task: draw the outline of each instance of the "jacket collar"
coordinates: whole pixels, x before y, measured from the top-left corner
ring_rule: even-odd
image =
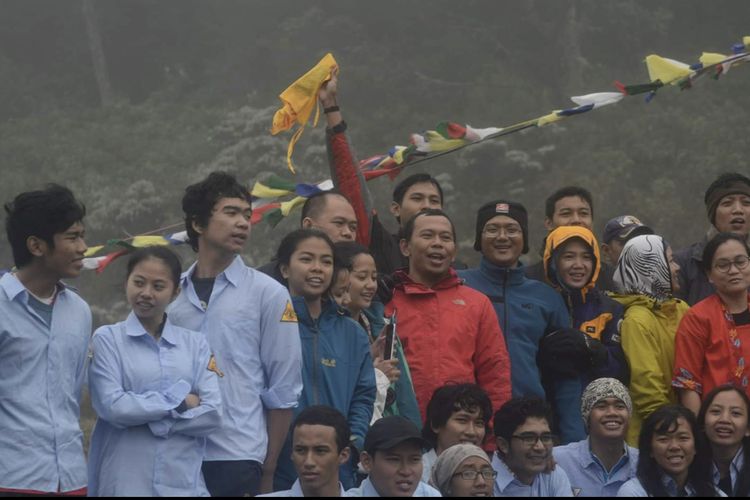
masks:
[[[413,280],[405,269],[400,269],[394,274],[395,288],[402,290],[407,294],[427,294],[436,292],[442,290],[456,287],[463,284],[463,280],[459,277],[454,269],[450,267],[448,276],[431,288],[424,285]]]
[[[126,319],[124,327],[126,335],[133,337],[139,337],[150,334],[145,329],[136,315],[131,311]],[[178,345],[177,337],[173,331],[173,328],[168,319],[166,317],[164,327],[160,338],[172,345]]]
[[[347,316],[348,314],[344,309],[340,308],[336,302],[330,299],[323,299],[320,317],[316,320],[313,319],[306,304],[304,297],[296,296],[292,298],[293,306],[299,322],[308,326],[313,326],[336,316]]]
[[[239,285],[242,277],[242,272],[245,265],[240,255],[237,255],[229,266],[215,277],[224,276],[229,283],[236,287]],[[197,266],[197,261],[190,266],[190,268],[181,275],[181,283],[184,288],[195,270]]]
[[[479,268],[483,275],[490,281],[497,284],[516,285],[522,284],[526,279],[523,264],[519,262],[515,267],[507,267],[499,266],[490,262],[489,260],[482,256]]]
[[[24,297],[28,297],[29,293],[25,286],[20,281],[15,274],[11,272],[8,272],[0,277],[0,286],[4,291],[9,300],[15,300],[20,295],[25,293]],[[64,293],[66,289],[71,288],[69,289],[76,290],[60,281],[56,285],[58,295]]]

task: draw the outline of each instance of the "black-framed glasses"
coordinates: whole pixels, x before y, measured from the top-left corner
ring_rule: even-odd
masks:
[[[496,478],[498,473],[494,470],[490,469],[482,469],[481,471],[477,471],[472,469],[468,469],[454,474],[454,477],[459,476],[463,479],[469,481],[475,480],[480,474],[485,480],[492,481]]]
[[[742,270],[746,268],[750,262],[750,257],[745,255],[741,255],[736,257],[732,260],[724,259],[719,260],[714,264],[714,268],[718,270],[723,273],[728,273],[733,264],[738,270]]]
[[[528,446],[533,446],[539,441],[546,446],[553,444],[554,440],[554,435],[551,433],[546,433],[538,434],[530,432],[510,436],[519,440],[525,445]]]

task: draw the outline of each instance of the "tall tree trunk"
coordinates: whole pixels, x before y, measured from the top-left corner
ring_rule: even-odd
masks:
[[[108,76],[105,57],[100,33],[98,20],[95,13],[93,0],[82,0],[83,11],[92,59],[93,69],[99,91],[102,106],[106,107],[112,105],[114,101],[114,94]]]

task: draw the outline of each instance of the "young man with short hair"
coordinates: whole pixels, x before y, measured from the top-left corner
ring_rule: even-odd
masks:
[[[344,496],[344,490],[339,480],[339,467],[350,460],[350,430],[344,415],[334,408],[318,405],[306,408],[296,418],[292,427],[292,460],[298,477],[290,489],[259,496],[274,497],[337,497]]]
[[[490,431],[490,421],[492,417],[492,404],[485,391],[475,384],[446,384],[435,391],[428,405],[422,435],[431,448],[423,456],[423,470],[422,481],[426,483],[429,481],[431,470],[437,459],[447,448],[460,443],[468,443],[481,447]]]
[[[85,208],[66,187],[51,185],[43,190],[22,193],[5,205],[7,237],[13,253],[15,269],[0,277],[0,495],[86,495],[87,473],[83,447],[83,434],[79,425],[81,389],[85,378],[85,363],[92,323],[89,305],[61,280],[79,277],[86,249],[84,224]]]
[[[463,284],[451,266],[456,254],[455,229],[450,219],[441,210],[427,209],[418,213],[407,222],[401,242],[402,253],[409,258],[409,270],[396,272],[393,299],[386,305],[386,317],[397,311],[397,328],[411,372],[415,393],[421,414],[425,415],[427,403],[436,389],[448,382],[475,383],[487,392],[494,406],[498,407],[511,396],[510,362],[496,314],[486,296]]]
[[[614,497],[622,485],[636,475],[638,463],[638,450],[628,446],[625,440],[632,410],[632,402],[627,388],[618,380],[611,378],[602,378],[592,381],[586,388],[581,399],[581,413],[589,435],[587,439],[552,449],[557,466],[565,471],[571,484],[574,496],[595,497]]]
[[[302,359],[298,326],[288,291],[273,279],[246,266],[239,254],[249,239],[252,212],[249,193],[232,175],[216,171],[202,181],[187,187],[182,202],[190,244],[198,254],[198,260],[182,275],[182,292],[170,307],[169,312],[173,324],[204,333],[215,357],[213,367],[220,375],[219,383],[224,407],[223,426],[208,438],[203,470],[207,487],[213,496],[253,496],[259,492],[270,492],[278,456],[285,440],[302,387]]]
[[[421,481],[423,468],[422,457],[423,440],[417,427],[409,420],[400,416],[387,416],[375,422],[371,427],[364,441],[364,450],[360,456],[361,463],[368,476],[359,487],[346,491],[346,497],[441,497],[436,489]]]
[[[703,239],[674,253],[674,259],[680,267],[679,280],[679,291],[674,294],[684,300],[690,305],[694,305],[715,292],[714,287],[709,282],[706,274],[703,270],[702,258],[703,250],[708,240],[719,232],[731,232],[739,234],[747,239],[750,233],[750,177],[737,173],[723,173],[714,180],[705,192],[704,200],[711,227]]]
[[[645,225],[637,218],[631,215],[623,215],[610,219],[607,223],[604,228],[602,239],[601,250],[603,261],[612,267],[616,267],[621,253],[624,246],[628,241],[636,236],[647,234],[654,234],[654,231],[649,227]]]
[[[514,398],[501,407],[495,414],[493,427],[496,438],[497,451],[492,460],[493,469],[498,473],[495,481],[494,496],[559,497],[568,497],[573,496],[567,475],[560,467],[548,472],[554,439],[550,427],[551,411],[548,405],[538,398]]]

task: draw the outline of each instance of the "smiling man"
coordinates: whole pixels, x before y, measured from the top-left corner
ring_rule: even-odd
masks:
[[[84,207],[66,187],[51,185],[44,190],[21,193],[10,203],[6,204],[6,229],[16,268],[0,278],[0,495],[86,495],[87,473],[83,449],[83,435],[79,426],[81,390],[85,372],[84,368],[92,322],[89,306],[60,280],[78,277],[87,248],[84,238]]]
[[[636,476],[638,460],[638,450],[627,445],[625,440],[632,410],[632,402],[627,388],[618,380],[611,378],[600,378],[590,383],[584,391],[581,401],[581,414],[590,436],[585,440],[554,448],[553,452],[555,461],[567,474],[575,496],[598,497],[614,497],[622,485],[630,479]]]
[[[225,416],[221,428],[209,436],[203,464],[203,472],[208,490],[214,496],[255,496],[259,491],[270,492],[278,457],[292,421],[292,414],[302,390],[302,357],[298,326],[288,291],[273,279],[246,266],[239,254],[249,239],[251,211],[249,191],[226,172],[214,172],[201,182],[187,187],[182,202],[187,232],[193,249],[198,252],[198,259],[181,277],[182,292],[169,308],[172,323],[204,334],[215,357],[216,368],[226,375],[219,379]]]
[[[709,283],[706,274],[703,270],[702,259],[703,250],[708,240],[718,232],[730,232],[738,234],[747,239],[750,232],[750,178],[738,173],[724,173],[715,179],[705,192],[704,201],[706,206],[708,218],[712,225],[706,236],[702,240],[682,249],[674,254],[674,259],[680,267],[679,280],[679,291],[674,295],[684,300],[690,305],[694,305],[715,292],[714,286]]]
[[[548,405],[538,398],[514,398],[501,407],[496,413],[494,419],[494,432],[496,437],[497,451],[492,460],[493,469],[498,473],[495,481],[494,496],[533,497],[568,497],[573,496],[569,481],[565,472],[558,467],[548,473],[554,438],[550,428],[551,411]]]
[[[413,216],[406,224],[401,245],[401,252],[409,258],[409,272],[399,271],[394,276],[396,283],[393,298],[386,308],[387,317],[397,309],[398,331],[411,372],[414,388],[421,414],[424,418],[427,405],[435,390],[448,382],[476,383],[489,395],[494,407],[498,407],[510,398],[510,361],[494,310],[486,296],[464,285],[451,266],[456,253],[455,230],[450,219],[440,210],[426,209]]]

